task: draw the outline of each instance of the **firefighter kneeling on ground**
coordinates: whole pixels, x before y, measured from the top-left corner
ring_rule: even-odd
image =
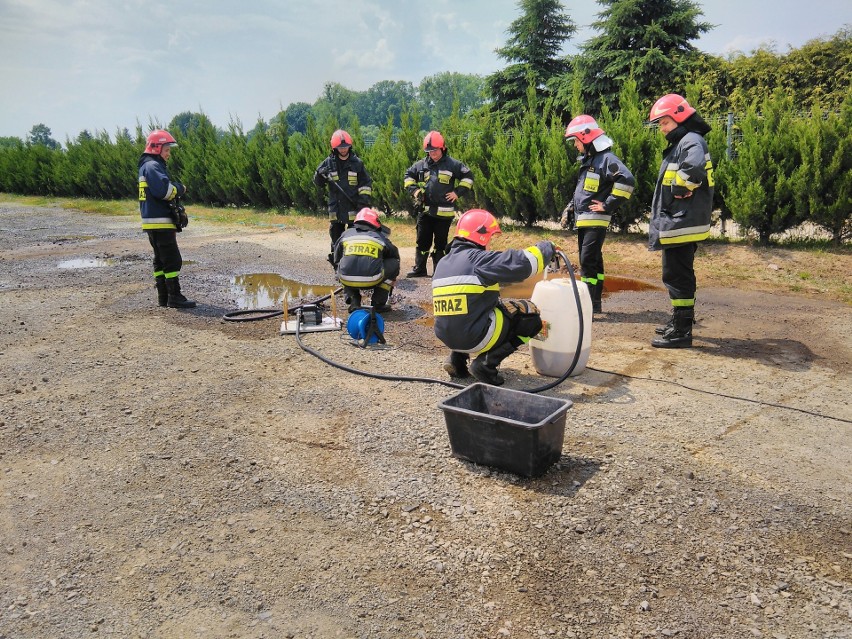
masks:
[[[505,381],[498,371],[499,364],[519,347],[540,332],[542,324],[538,309],[528,300],[500,300],[500,284],[520,282],[542,271],[553,257],[556,250],[552,242],[543,241],[525,249],[487,250],[487,246],[494,235],[501,233],[498,222],[490,212],[480,209],[471,209],[458,220],[455,236],[446,255],[437,265],[432,279],[435,335],[453,351],[443,366],[451,377],[465,378],[472,374],[478,381],[493,385],[502,385]],[[467,364],[471,354],[477,354],[468,371]]]
[[[389,298],[400,270],[400,260],[398,248],[389,240],[390,229],[379,222],[379,212],[369,208],[362,208],[355,218],[353,228],[346,230],[336,244],[333,256],[333,262],[337,272],[338,279],[343,286],[345,298],[350,314],[361,306],[361,294],[364,289],[372,289],[372,305],[375,310],[381,312],[390,311]]]

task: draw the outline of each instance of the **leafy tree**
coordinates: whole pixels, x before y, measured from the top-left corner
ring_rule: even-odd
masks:
[[[423,79],[418,88],[418,101],[422,108],[424,129],[431,129],[439,126],[442,121],[451,115],[454,101],[458,101],[460,115],[465,115],[486,104],[485,87],[485,81],[479,75],[444,72]]]
[[[387,124],[380,129],[374,143],[362,157],[373,180],[373,206],[387,214],[411,207],[411,199],[403,187],[403,178],[405,171],[411,164],[405,143],[394,143],[395,129],[392,116],[388,116]],[[419,125],[420,119],[415,106],[409,106],[401,113],[400,122],[402,126],[402,135],[410,138],[412,130],[415,136],[419,136]]]
[[[221,134],[204,113],[197,113],[186,111],[175,116],[171,121],[166,128],[172,135],[177,136],[179,132],[182,136],[188,136],[201,128],[212,127],[217,137]],[[162,127],[158,124],[151,123],[150,130]]]
[[[506,215],[529,226],[541,219],[554,218],[568,200],[568,194],[574,187],[564,179],[573,172],[565,151],[564,138],[564,127],[557,121],[548,126],[544,117],[538,115],[539,107],[536,103],[536,93],[534,87],[530,86],[527,93],[528,107],[518,126],[511,130],[511,135],[496,135],[487,163],[489,179],[481,187],[481,191],[493,204],[493,211],[497,216]]]
[[[196,113],[187,129],[187,133],[183,133],[182,128],[177,122],[178,115],[168,127],[179,144],[179,152],[173,154],[169,161],[169,173],[173,178],[186,184],[189,190],[188,196],[194,201],[211,204],[219,201],[210,172],[217,155],[216,150],[220,136],[218,131],[206,115]]]
[[[697,50],[690,42],[711,29],[711,24],[697,21],[702,12],[692,0],[596,0],[604,9],[598,14],[599,18],[592,26],[601,33],[584,43],[578,62],[589,107],[597,111],[599,103],[614,107],[622,85],[631,75],[636,81],[640,99],[647,101],[667,93],[682,91],[690,67],[697,62]]]
[[[796,137],[802,162],[793,174],[798,209],[806,215],[808,220],[828,231],[836,245],[840,245],[843,241],[852,238],[852,90],[847,89],[847,98],[838,112],[825,112],[817,106],[813,107],[810,117],[797,125],[800,135]]]
[[[361,125],[370,125],[383,126],[390,116],[395,127],[399,127],[402,110],[415,99],[415,91],[412,83],[401,81],[382,81],[375,84],[365,92],[355,94],[353,101],[353,108]]]
[[[772,234],[781,233],[797,225],[803,219],[796,211],[793,175],[802,158],[788,136],[797,134],[795,121],[792,116],[792,103],[781,91],[777,91],[759,105],[755,104],[749,110],[742,124],[743,139],[735,146],[736,157],[734,166],[726,173],[727,185],[726,201],[732,212],[733,218],[742,228],[755,231],[761,244],[768,245]]]
[[[569,63],[560,53],[567,40],[576,32],[576,26],[565,12],[560,0],[520,0],[517,7],[524,13],[509,26],[510,38],[505,46],[496,50],[499,57],[511,63],[508,67],[487,77],[486,82],[495,109],[513,119],[520,119],[527,105],[527,86],[534,86],[538,97],[537,104],[543,109],[545,99],[551,94],[547,86],[550,80],[568,71]]]
[[[17,137],[0,137],[0,150],[18,148],[23,145],[23,141]]]
[[[296,102],[289,105],[283,113],[283,120],[286,124],[288,131],[293,132],[305,133],[307,128],[307,119],[312,115],[312,107],[308,103],[302,102]]]
[[[251,137],[252,142],[256,147],[254,152],[257,157],[258,170],[260,178],[270,204],[279,209],[283,209],[291,205],[292,201],[285,187],[283,177],[285,162],[288,150],[288,129],[285,119],[273,120],[263,133],[257,133]]]
[[[844,100],[846,89],[852,82],[852,29],[846,26],[830,38],[810,40],[799,49],[792,49],[785,55],[778,54],[772,45],[763,46],[747,55],[740,52],[728,56],[725,82],[716,91],[730,95],[730,108],[735,111],[744,110],[753,100],[759,100],[779,87],[800,107],[808,109],[815,105],[825,109],[837,109]]]
[[[338,83],[329,82],[324,85],[323,93],[314,104],[312,108],[312,113],[318,126],[322,128],[329,122],[346,123],[344,127],[356,117],[354,106],[357,93]]]
[[[56,149],[60,148],[60,144],[51,137],[52,133],[50,128],[45,125],[40,123],[33,126],[28,135],[27,136],[27,142],[32,145],[36,145],[43,146],[49,149]]]
[[[636,81],[630,77],[623,85],[619,97],[619,106],[614,116],[608,107],[603,107],[599,123],[614,143],[613,150],[633,174],[635,179],[634,191],[630,199],[621,205],[614,214],[612,220],[613,227],[622,233],[628,233],[630,226],[640,221],[647,213],[652,199],[658,173],[663,142],[662,136],[654,128],[646,127],[647,113],[641,105]]]

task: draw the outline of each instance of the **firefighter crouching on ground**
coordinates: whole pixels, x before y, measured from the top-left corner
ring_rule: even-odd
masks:
[[[330,138],[331,154],[322,161],[314,173],[313,180],[317,187],[328,186],[328,211],[330,223],[329,228],[331,251],[328,255],[328,261],[334,265],[333,258],[336,243],[345,230],[352,227],[357,211],[369,206],[372,193],[372,180],[366,170],[363,162],[352,150],[352,137],[344,130],[336,130]]]
[[[179,276],[182,265],[182,258],[176,239],[176,233],[181,230],[172,205],[176,198],[186,193],[186,187],[177,182],[172,182],[166,168],[166,163],[170,156],[172,147],[177,145],[175,138],[165,130],[154,130],[147,137],[145,150],[138,162],[139,203],[143,229],[147,234],[154,252],[153,265],[159,305],[174,308],[192,308],[197,304],[181,294]]]
[[[424,137],[423,146],[428,156],[416,162],[407,169],[404,178],[404,187],[413,198],[417,212],[415,265],[406,277],[427,277],[426,262],[431,247],[433,247],[432,257],[433,271],[445,253],[451,224],[455,216],[455,207],[457,199],[473,191],[473,177],[469,168],[462,162],[449,156],[443,137],[438,131],[431,131]]]
[[[565,132],[565,138],[573,141],[576,149],[580,154],[580,172],[572,200],[563,212],[562,226],[567,227],[569,213],[574,213],[574,227],[577,233],[581,280],[588,285],[594,313],[602,313],[602,295],[604,284],[604,265],[602,249],[613,212],[633,195],[635,177],[612,151],[613,140],[608,137],[590,115],[579,115],[570,122]]]
[[[343,285],[345,298],[350,313],[361,306],[361,294],[364,289],[372,289],[372,306],[376,311],[383,312],[391,310],[388,301],[400,269],[400,261],[398,249],[389,239],[390,229],[380,223],[378,211],[368,208],[362,208],[355,218],[354,227],[345,231],[337,243],[334,254],[334,261],[339,281]]]
[[[710,234],[714,189],[713,168],[708,146],[704,138],[711,128],[681,95],[669,94],[657,100],[650,112],[650,122],[657,122],[669,146],[665,149],[652,202],[649,229],[649,250],[662,250],[662,280],[668,291],[672,307],[672,316],[668,323],[655,329],[659,337],[652,340],[652,346],[660,348],[688,348],[692,346],[692,331],[697,283],[694,268],[694,259],[699,241],[705,240]]]
[[[499,364],[522,344],[539,333],[542,323],[538,309],[528,300],[500,300],[500,284],[520,282],[542,271],[554,256],[555,248],[551,242],[543,241],[525,249],[509,249],[501,252],[486,250],[491,238],[501,232],[497,221],[491,213],[480,209],[472,209],[463,214],[458,223],[455,236],[446,255],[437,266],[432,280],[435,334],[452,351],[443,368],[453,377],[466,378],[471,372],[478,381],[501,386],[505,381],[498,371]],[[467,364],[470,354],[477,354],[468,372]]]

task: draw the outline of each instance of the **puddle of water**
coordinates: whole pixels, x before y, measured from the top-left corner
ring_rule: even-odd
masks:
[[[238,310],[245,310],[262,308],[281,307],[285,294],[289,301],[288,305],[292,307],[294,301],[311,301],[332,293],[335,288],[330,286],[312,285],[285,279],[278,274],[268,273],[255,273],[235,276],[230,281],[230,291],[235,300]]]
[[[61,269],[73,269],[96,268],[116,265],[116,260],[109,258],[76,258],[59,262],[57,267]]]

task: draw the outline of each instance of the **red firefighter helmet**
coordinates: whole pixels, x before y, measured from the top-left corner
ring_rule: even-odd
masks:
[[[362,222],[371,226],[379,230],[382,226],[379,220],[379,213],[373,209],[366,207],[360,210],[354,220],[357,223]]]
[[[665,116],[671,117],[679,124],[683,122],[696,112],[694,108],[690,106],[686,99],[677,94],[668,94],[658,99],[651,109],[649,118],[650,122],[655,122]]]
[[[458,221],[456,231],[455,237],[466,239],[475,243],[486,248],[493,236],[501,233],[499,225],[495,217],[487,211],[482,209],[471,209],[464,213]]]
[[[564,138],[576,138],[584,145],[588,145],[604,133],[593,117],[588,115],[583,114],[573,118],[566,128]]]
[[[331,137],[330,143],[333,150],[348,148],[352,147],[352,138],[350,134],[344,130],[340,129],[334,132]]]
[[[145,153],[154,154],[160,154],[163,146],[177,146],[177,142],[173,136],[168,131],[159,129],[151,132],[146,139]]]
[[[431,131],[424,137],[423,144],[424,151],[432,151],[437,150],[446,151],[446,148],[444,139],[440,132],[436,131]]]

